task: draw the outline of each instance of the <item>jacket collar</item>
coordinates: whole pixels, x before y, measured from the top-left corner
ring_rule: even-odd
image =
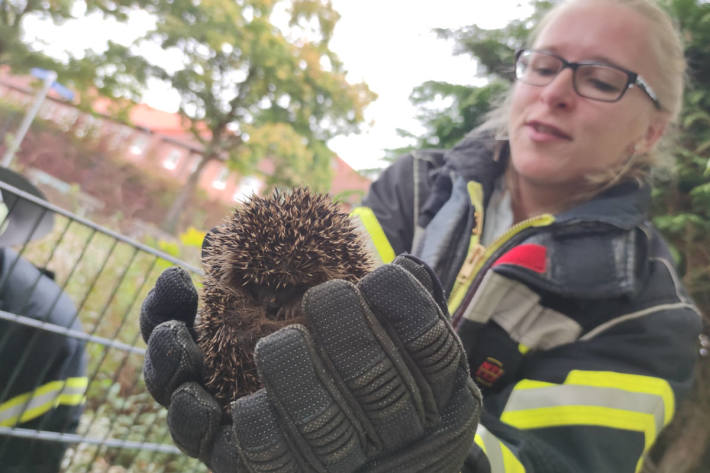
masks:
[[[642,263],[647,250],[644,239],[638,236],[644,234],[650,203],[650,187],[627,180],[556,216],[553,224],[536,232],[525,243],[534,243],[546,247],[549,264],[546,271],[539,273],[515,266],[501,265],[495,269],[559,295],[582,298],[612,297],[631,294],[638,290],[639,272],[645,269]],[[472,133],[445,154],[446,163],[441,178],[457,174],[480,183],[483,187],[486,202],[492,191],[496,178],[503,173],[508,157],[507,142],[497,141],[490,136]],[[500,160],[493,159],[499,150]],[[643,229],[639,234],[634,228]]]
[[[543,272],[534,272],[521,267],[501,265],[496,270],[560,296],[583,299],[609,298],[632,295],[637,291],[647,269],[645,264],[648,251],[648,231],[647,212],[650,199],[649,186],[640,186],[633,182],[627,182],[619,185],[557,216],[553,224],[534,233],[522,243],[534,244],[545,248],[547,265]]]
[[[452,148],[446,152],[444,171],[448,173],[453,172],[463,177],[468,181],[475,181],[482,185],[484,193],[484,206],[491,194],[496,180],[505,170],[507,162],[508,150],[508,143],[504,140],[497,140],[488,132],[479,132],[474,130]]]
[[[556,221],[561,224],[575,223],[584,221],[605,223],[621,229],[630,229],[643,223],[646,219],[650,204],[650,187],[627,180],[582,203],[556,216]],[[505,170],[509,154],[508,142],[504,140],[497,140],[488,132],[472,131],[454,147],[445,153],[445,165],[442,173],[448,176],[452,173],[460,175],[468,181],[476,181],[482,185],[484,192],[484,205],[486,205],[491,194],[496,180]]]
[[[586,201],[556,216],[556,223],[561,224],[570,224],[578,222],[597,222],[607,224],[624,230],[628,230],[642,224],[647,218],[651,197],[650,187],[646,184],[640,185],[632,180],[621,183]]]

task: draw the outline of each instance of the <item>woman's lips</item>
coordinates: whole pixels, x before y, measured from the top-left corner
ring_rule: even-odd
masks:
[[[534,141],[546,141],[561,140],[572,141],[572,137],[560,129],[552,125],[543,122],[532,120],[534,121],[527,121],[525,125],[529,131],[530,138]]]

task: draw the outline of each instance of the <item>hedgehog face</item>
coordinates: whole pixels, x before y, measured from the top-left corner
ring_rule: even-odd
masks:
[[[269,197],[254,197],[234,211],[233,215],[211,234],[210,243],[202,257],[206,272],[203,294],[203,305],[198,326],[198,342],[203,350],[211,375],[207,385],[225,405],[231,400],[254,391],[259,387],[253,361],[253,349],[258,339],[289,323],[303,322],[300,305],[301,299],[307,289],[330,279],[344,279],[355,283],[372,268],[372,262],[348,216],[324,195],[315,194],[302,187],[289,193],[275,193]]]
[[[266,317],[272,320],[284,320],[294,318],[289,313],[298,309],[298,303],[308,288],[318,283],[308,284],[289,285],[279,288],[274,288],[263,285],[258,285],[251,283],[247,283],[244,287],[244,292],[252,299],[253,303],[263,308]],[[289,311],[285,310],[291,307],[295,303],[297,307]]]

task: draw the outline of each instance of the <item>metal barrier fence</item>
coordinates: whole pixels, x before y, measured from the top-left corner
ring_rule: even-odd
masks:
[[[45,454],[60,445],[66,447],[59,470],[66,473],[175,472],[206,472],[206,467],[184,455],[173,445],[166,427],[165,409],[155,403],[145,389],[141,373],[145,346],[140,335],[138,319],[141,302],[163,269],[172,265],[184,266],[198,281],[201,271],[184,262],[83,219],[0,180],[0,188],[8,213],[0,222],[0,310],[0,381],[0,472],[9,471],[4,458],[26,456],[26,463],[40,462]],[[58,380],[49,378],[64,366],[63,357],[69,356],[63,342],[74,347],[83,347],[85,362],[82,372]],[[57,422],[46,413],[53,410],[70,411],[78,408],[82,410],[77,426]],[[20,243],[3,241],[2,235],[11,233],[20,219],[28,229],[28,217],[30,231],[20,235]],[[68,296],[70,317],[54,319]],[[47,270],[53,273],[54,283],[48,282]],[[47,233],[40,240],[32,241],[37,234]],[[36,298],[44,300],[40,305],[32,301]]]

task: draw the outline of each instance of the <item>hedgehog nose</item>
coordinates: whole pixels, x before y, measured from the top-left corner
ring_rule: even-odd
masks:
[[[258,304],[266,308],[267,308],[276,303],[276,296],[273,291],[265,287],[259,286],[247,286],[247,290]]]

